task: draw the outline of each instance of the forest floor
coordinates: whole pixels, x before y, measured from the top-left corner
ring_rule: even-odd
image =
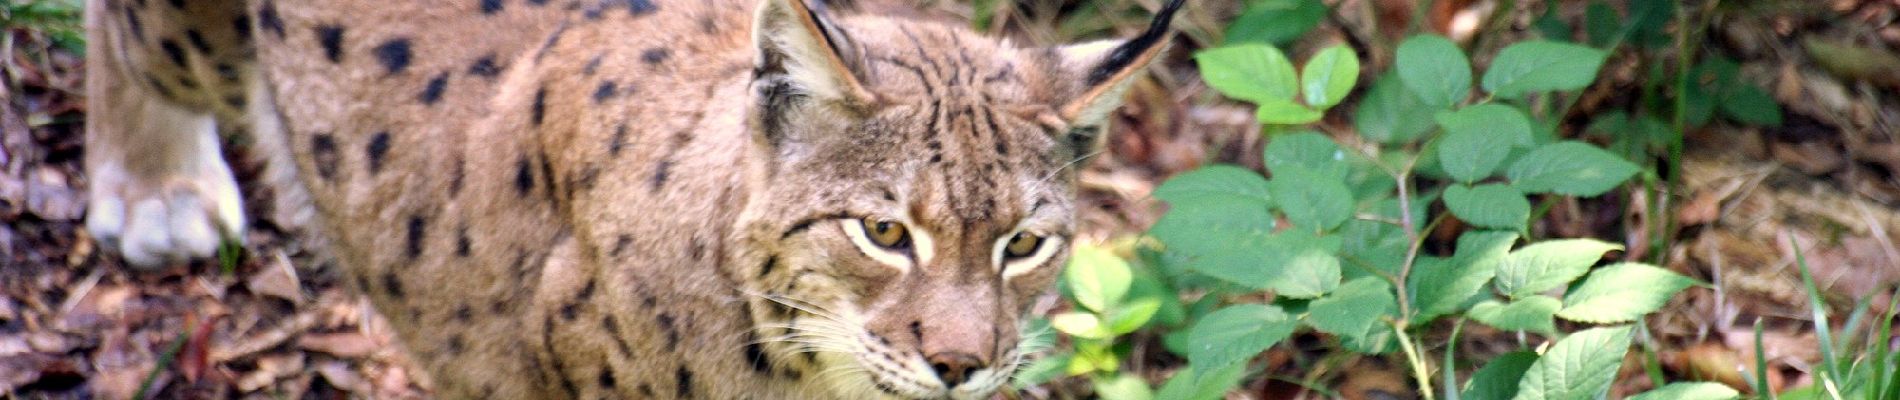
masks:
[[[1757,127],[1718,122],[1687,132],[1678,185],[1662,203],[1629,189],[1598,199],[1560,199],[1530,231],[1540,237],[1595,237],[1626,244],[1625,260],[1660,260],[1667,268],[1712,284],[1687,290],[1647,322],[1658,361],[1671,377],[1717,380],[1745,389],[1740,369],[1754,359],[1754,325],[1761,320],[1770,381],[1777,389],[1808,385],[1819,348],[1795,259],[1803,255],[1840,327],[1855,304],[1870,301],[1872,316],[1883,312],[1900,274],[1900,77],[1899,2],[1836,0],[1717,11],[1703,47],[1739,62],[1740,77],[1767,90],[1787,116],[1779,127]],[[311,238],[258,212],[234,269],[209,261],[140,273],[93,245],[82,225],[85,214],[83,57],[58,46],[59,34],[8,22],[0,38],[0,212],[0,397],[41,398],[383,398],[427,397],[429,383],[411,366],[384,323],[318,254]],[[1238,7],[1203,2],[1183,19],[1186,34],[1152,78],[1137,87],[1109,139],[1109,151],[1084,172],[1084,228],[1095,239],[1140,234],[1166,208],[1147,194],[1167,176],[1209,163],[1233,163],[1259,170],[1262,138],[1250,107],[1221,100],[1194,75],[1191,51],[1215,42]],[[1038,44],[1089,33],[1127,35],[1141,27],[1144,0],[1106,0],[1098,7],[1131,9],[1136,17],[1075,23],[1080,7],[1002,9],[988,16],[999,30]],[[1645,74],[1627,51],[1612,57],[1596,84],[1586,91],[1558,134],[1581,139],[1589,115],[1631,109]],[[1404,364],[1374,357],[1345,364],[1355,373],[1315,372],[1343,398],[1411,398]],[[1398,15],[1334,16],[1286,50],[1300,56],[1371,25],[1391,23]],[[1521,338],[1472,326],[1459,346],[1460,355],[1480,359],[1516,348]],[[1285,382],[1262,379],[1228,398],[1314,397]],[[1502,12],[1502,33],[1477,32],[1479,43],[1500,44],[1486,34],[1521,37],[1535,12]],[[1086,397],[1086,385],[1067,382],[1024,391],[1030,398]],[[1424,15],[1445,22],[1489,2],[1447,1]],[[1161,377],[1180,365],[1179,359],[1135,358],[1131,368]],[[1616,393],[1632,393],[1648,385],[1641,368],[1626,368]],[[1353,123],[1341,112],[1318,126],[1334,136],[1350,136]],[[1328,0],[1339,9],[1410,1]],[[1581,3],[1565,2],[1560,16],[1581,21]],[[936,5],[951,16],[970,16],[968,5]],[[1457,231],[1434,232],[1435,242],[1451,242]],[[256,176],[258,167],[239,161],[240,175]],[[1867,59],[1866,64],[1842,65],[1841,59]],[[1375,56],[1366,68],[1385,68]]]

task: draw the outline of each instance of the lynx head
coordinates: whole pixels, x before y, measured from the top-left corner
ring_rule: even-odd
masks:
[[[834,394],[853,398],[982,399],[1007,382],[1024,356],[1021,330],[1028,301],[1050,287],[1067,258],[1073,224],[1076,165],[1095,150],[1106,118],[1130,83],[1166,47],[1169,19],[1183,1],[1169,1],[1145,33],[1128,41],[1107,41],[1058,47],[1019,47],[954,27],[871,16],[828,17],[802,0],[766,0],[757,13],[752,35],[758,52],[750,114],[754,160],[748,167],[752,192],[740,222],[754,253],[746,284],[764,358],[827,381]]]

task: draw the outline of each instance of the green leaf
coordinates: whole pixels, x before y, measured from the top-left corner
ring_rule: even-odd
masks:
[[[1012,384],[1018,387],[1026,387],[1039,385],[1060,377],[1065,373],[1073,358],[1073,354],[1062,354],[1038,359],[1026,366],[1014,376]]]
[[[1276,273],[1268,281],[1267,286],[1281,296],[1303,299],[1318,297],[1334,290],[1339,286],[1341,278],[1340,260],[1336,255],[1343,244],[1338,237],[1319,237],[1302,231],[1291,230],[1275,235],[1272,242],[1278,249],[1274,261],[1269,263],[1269,268]]]
[[[1723,384],[1708,382],[1678,382],[1668,384],[1662,387],[1630,397],[1625,400],[1725,400],[1741,398],[1739,392]]]
[[[1732,86],[1719,101],[1719,107],[1725,116],[1736,121],[1757,126],[1775,127],[1782,125],[1782,113],[1778,102],[1764,91],[1752,84],[1742,83]]]
[[[1564,22],[1563,17],[1558,12],[1559,5],[1546,4],[1544,13],[1533,22],[1533,26],[1542,38],[1549,40],[1567,42],[1572,40],[1572,28]]]
[[[1519,391],[1514,398],[1520,400],[1583,400],[1594,399],[1607,390],[1621,364],[1630,344],[1630,327],[1605,327],[1577,332],[1557,342],[1527,370],[1519,384]]]
[[[1506,175],[1517,189],[1530,193],[1552,193],[1575,196],[1596,196],[1616,187],[1639,171],[1639,167],[1619,157],[1587,143],[1572,141],[1564,141],[1538,147],[1517,160],[1508,168]]]
[[[1242,363],[1289,336],[1296,326],[1296,322],[1278,307],[1259,304],[1239,304],[1215,311],[1204,317],[1191,328],[1190,339],[1191,347],[1187,355],[1196,374],[1207,374],[1237,363]]]
[[[1293,133],[1271,136],[1263,154],[1263,160],[1268,171],[1279,171],[1293,167],[1301,167],[1319,174],[1330,179],[1343,181],[1347,176],[1350,166],[1346,161],[1346,155],[1330,138],[1312,131],[1300,131]]]
[[[1434,115],[1444,108],[1429,106],[1408,91],[1397,75],[1388,73],[1373,84],[1354,112],[1354,122],[1356,130],[1361,136],[1374,141],[1387,144],[1408,142],[1431,130],[1435,125]]]
[[[1229,389],[1233,388],[1244,375],[1246,368],[1245,363],[1231,363],[1224,367],[1211,369],[1206,372],[1198,372],[1202,368],[1180,368],[1163,386],[1157,396],[1158,400],[1219,400]]]
[[[1154,398],[1154,392],[1140,376],[1130,373],[1123,373],[1111,379],[1095,379],[1093,383],[1097,395],[1104,400],[1150,400]]]
[[[1062,332],[1078,338],[1103,340],[1115,337],[1102,323],[1096,315],[1082,312],[1069,312],[1055,315],[1050,318],[1051,327]]]
[[[1228,238],[1255,234],[1262,236],[1272,231],[1274,218],[1269,211],[1271,202],[1265,179],[1258,174],[1243,168],[1227,165],[1213,165],[1176,176],[1155,190],[1154,196],[1168,202],[1170,208],[1152,228],[1149,233],[1166,244],[1168,251],[1193,256],[1212,254],[1233,250]]]
[[[1596,0],[1589,3],[1585,13],[1585,26],[1590,45],[1601,47],[1606,47],[1613,41],[1617,39],[1617,35],[1622,31],[1623,27],[1619,21],[1621,18],[1610,5],[1600,0]]]
[[[1119,302],[1126,293],[1132,281],[1132,274],[1126,261],[1116,256],[1108,250],[1093,246],[1077,246],[1070,260],[1065,277],[1076,302],[1089,309],[1099,312],[1111,309]]]
[[[1488,178],[1509,155],[1513,146],[1531,144],[1531,132],[1530,123],[1523,113],[1512,107],[1496,104],[1485,104],[1463,108],[1454,112],[1440,114],[1436,119],[1446,132],[1437,145],[1440,163],[1447,174],[1461,182],[1468,183]]]
[[[1330,231],[1352,217],[1355,205],[1350,190],[1341,179],[1295,165],[1289,165],[1273,171],[1273,178],[1268,185],[1269,191],[1278,201],[1281,209],[1293,225],[1310,231]]]
[[[1563,286],[1581,276],[1608,251],[1622,249],[1622,246],[1592,239],[1563,239],[1546,241],[1532,244],[1511,253],[1503,258],[1498,267],[1494,284],[1499,292],[1514,298],[1524,298]]]
[[[1413,291],[1420,314],[1417,322],[1424,323],[1438,316],[1456,312],[1469,299],[1480,292],[1486,283],[1492,279],[1499,264],[1507,255],[1518,237],[1513,231],[1467,231],[1457,239],[1455,256],[1445,265],[1429,268],[1418,267],[1413,274]]]
[[[1561,306],[1561,300],[1546,296],[1532,296],[1514,301],[1507,304],[1494,299],[1486,300],[1475,305],[1465,314],[1472,319],[1501,330],[1516,331],[1530,331],[1549,334],[1555,332],[1552,316]]]
[[[1381,278],[1367,276],[1342,284],[1333,293],[1310,302],[1306,320],[1308,324],[1321,331],[1339,336],[1362,340],[1372,326],[1380,324],[1380,317],[1396,314],[1396,302],[1390,286]]]
[[[1557,314],[1567,320],[1594,323],[1629,322],[1657,310],[1679,291],[1696,284],[1695,280],[1658,267],[1637,263],[1619,263],[1596,269],[1577,287],[1567,292],[1564,298],[1565,307]]]
[[[1204,50],[1194,56],[1206,83],[1228,97],[1257,103],[1272,100],[1290,101],[1298,90],[1297,76],[1293,66],[1278,49],[1262,45],[1241,45]]]
[[[1536,353],[1525,351],[1518,351],[1501,355],[1491,360],[1472,375],[1461,394],[1462,400],[1510,400],[1518,393],[1518,383],[1524,374],[1539,357]]]
[[[1444,108],[1459,104],[1469,96],[1472,78],[1471,67],[1465,54],[1455,43],[1441,36],[1433,35],[1419,35],[1407,39],[1397,48],[1395,69],[1408,90],[1429,106]]]
[[[1125,303],[1110,312],[1107,327],[1108,331],[1115,335],[1130,333],[1145,325],[1156,313],[1160,309],[1161,301],[1155,298],[1144,298]]]
[[[1530,213],[1530,203],[1522,193],[1509,186],[1498,184],[1486,184],[1470,187],[1455,183],[1445,189],[1444,198],[1446,205],[1459,219],[1476,226],[1490,228],[1516,229],[1525,225]]]
[[[1154,190],[1154,196],[1169,202],[1208,198],[1216,198],[1225,201],[1241,201],[1254,202],[1263,208],[1271,203],[1268,192],[1266,179],[1254,172],[1241,167],[1229,165],[1211,165],[1173,177]]]
[[[1304,66],[1301,72],[1302,90],[1306,104],[1312,107],[1322,109],[1329,108],[1339,103],[1350,91],[1357,81],[1360,70],[1360,64],[1356,55],[1350,47],[1342,45],[1325,48],[1310,58]]]
[[[1513,44],[1500,51],[1483,77],[1482,85],[1485,90],[1501,98],[1517,98],[1525,93],[1580,89],[1589,85],[1595,78],[1606,57],[1605,51],[1572,44],[1544,41],[1526,41]]]
[[[1228,44],[1257,43],[1284,45],[1302,36],[1317,25],[1325,16],[1327,8],[1323,2],[1318,0],[1265,0],[1250,2],[1248,6],[1234,22],[1228,26],[1225,37]]]
[[[1320,120],[1323,116],[1322,112],[1294,102],[1289,100],[1275,99],[1266,99],[1257,102],[1257,110],[1256,117],[1261,124],[1286,125],[1301,125],[1311,123]]]

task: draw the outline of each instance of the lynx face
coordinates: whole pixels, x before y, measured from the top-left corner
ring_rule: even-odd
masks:
[[[1058,48],[1018,48],[952,28],[893,24],[880,19],[843,19],[834,24],[795,1],[770,3],[761,10],[755,38],[761,48],[751,123],[754,139],[751,181],[761,182],[740,222],[762,254],[752,305],[761,341],[776,361],[806,363],[841,396],[983,399],[1006,382],[1028,353],[1022,328],[1029,303],[1051,285],[1067,258],[1073,230],[1074,166],[1092,152],[1103,120],[1132,76],[1160,51],[1166,21],[1180,2],[1169,4],[1147,35],[1124,43],[1097,43]]]

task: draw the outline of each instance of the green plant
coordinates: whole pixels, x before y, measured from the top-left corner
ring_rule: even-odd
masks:
[[[1088,376],[1101,398],[1113,400],[1143,400],[1152,398],[1152,392],[1140,377],[1119,369],[1129,350],[1120,338],[1159,319],[1179,321],[1179,306],[1151,272],[1134,266],[1108,248],[1086,245],[1076,247],[1062,279],[1061,292],[1077,309],[1054,315],[1047,321],[1049,326],[1071,337],[1072,349],[1036,361],[1017,375],[1016,386],[1030,386],[1063,376]],[[1121,248],[1127,249],[1131,244],[1124,243]]]
[[[1871,304],[1872,296],[1862,298],[1850,315],[1842,332],[1849,336],[1835,341],[1830,323],[1827,303],[1823,301],[1800,245],[1795,245],[1796,261],[1810,305],[1810,316],[1813,320],[1822,363],[1815,367],[1815,384],[1778,394],[1777,398],[1805,400],[1892,399],[1900,398],[1900,372],[1900,353],[1889,352],[1890,330],[1894,320],[1896,307],[1900,307],[1900,288],[1895,289],[1883,314],[1867,327],[1866,338],[1855,338],[1853,332],[1860,330]],[[1755,339],[1757,371],[1766,371],[1758,322]],[[1754,379],[1758,393],[1767,393],[1766,384],[1760,376]],[[1857,347],[1860,351],[1849,351]]]
[[[1149,233],[1165,246],[1164,264],[1178,264],[1175,288],[1203,295],[1188,312],[1192,327],[1168,335],[1169,348],[1190,360],[1155,396],[1162,399],[1215,399],[1248,373],[1249,360],[1297,331],[1309,329],[1334,337],[1339,350],[1363,354],[1402,353],[1426,399],[1437,398],[1429,349],[1416,335],[1439,318],[1455,319],[1453,341],[1467,319],[1501,329],[1541,334],[1552,341],[1543,352],[1520,352],[1488,363],[1460,388],[1444,364],[1443,397],[1589,399],[1605,393],[1635,333],[1630,323],[1657,309],[1675,293],[1698,282],[1657,267],[1638,263],[1619,263],[1592,269],[1605,254],[1621,246],[1588,239],[1544,240],[1515,247],[1536,217],[1529,196],[1596,196],[1619,187],[1640,169],[1622,158],[1585,142],[1557,140],[1526,110],[1535,98],[1589,86],[1605,58],[1605,52],[1575,45],[1535,40],[1504,47],[1482,76],[1474,77],[1463,50],[1440,36],[1416,36],[1398,45],[1394,71],[1376,80],[1352,118],[1364,142],[1342,145],[1325,135],[1298,127],[1318,120],[1352,90],[1360,74],[1357,58],[1348,47],[1318,50],[1299,70],[1274,47],[1246,43],[1203,51],[1195,56],[1207,83],[1228,97],[1252,103],[1271,137],[1263,154],[1271,180],[1242,167],[1214,165],[1169,179],[1154,194],[1172,207]],[[1475,228],[1458,238],[1454,254],[1443,258],[1424,253],[1425,233],[1454,217]],[[1645,398],[1730,398],[1737,394],[1720,385],[1667,385]],[[1081,336],[1062,325],[1081,349],[1101,346],[1102,331]],[[1557,329],[1555,319],[1600,326],[1566,334]],[[1432,203],[1443,203],[1448,212],[1428,213]],[[1474,84],[1486,95],[1470,99]]]
[[[20,2],[10,2],[0,6],[0,27],[24,29],[30,32],[40,32],[47,36],[56,46],[76,54],[84,54],[84,37],[81,16],[82,4],[76,0],[28,0]],[[13,40],[9,35],[6,40]]]

